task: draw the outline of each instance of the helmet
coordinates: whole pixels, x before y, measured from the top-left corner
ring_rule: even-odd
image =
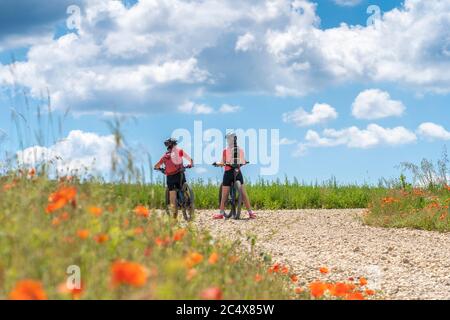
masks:
[[[177,140],[173,138],[170,138],[164,141],[164,145],[167,147],[172,147],[176,145],[177,145]]]
[[[236,133],[232,132],[230,132],[226,134],[226,138],[227,140],[230,139],[235,139],[237,137]]]

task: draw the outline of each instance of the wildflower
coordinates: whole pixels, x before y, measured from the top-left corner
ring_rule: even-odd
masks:
[[[353,292],[355,293],[351,293],[347,295],[345,299],[348,300],[364,300],[364,297],[362,293],[360,292]]]
[[[75,205],[75,199],[77,192],[76,188],[74,187],[63,187],[56,191],[57,192],[51,194],[48,199],[49,204],[48,204],[46,209],[46,213],[51,213],[55,211],[60,209],[70,202],[74,207]]]
[[[297,283],[298,281],[298,276],[294,274],[290,276],[290,278],[293,283]]]
[[[138,205],[134,210],[134,211],[137,216],[144,217],[148,217],[150,214],[150,210],[145,207],[141,205]]]
[[[341,282],[339,282],[335,284],[332,292],[332,295],[336,297],[343,297],[348,294],[352,292],[354,289],[354,285]]]
[[[329,269],[325,267],[321,267],[319,270],[321,274],[328,274],[329,273]]]
[[[219,255],[218,254],[214,252],[214,253],[211,254],[208,260],[208,263],[212,265],[217,263],[219,259]]]
[[[229,262],[233,264],[238,262],[240,260],[239,256],[236,256],[234,255],[229,257]]]
[[[309,284],[309,288],[312,296],[315,298],[320,298],[324,295],[325,291],[327,288],[326,284],[325,284],[321,282],[317,281]]]
[[[444,187],[447,191],[450,191],[450,185],[449,187],[446,183]]]
[[[98,244],[101,244],[109,240],[109,236],[106,234],[99,234],[95,236],[94,239]]]
[[[275,264],[268,269],[268,273],[278,273],[280,271],[280,267],[281,267],[279,263],[277,263]]]
[[[385,197],[387,198],[383,198],[382,201],[383,204],[391,204],[397,202],[398,202],[398,200],[392,197]]]
[[[69,294],[73,300],[77,300],[80,299],[84,291],[84,287],[83,283],[81,283],[79,288],[73,287],[75,288],[69,288],[66,282],[62,283],[58,286],[58,292],[62,294]]]
[[[437,202],[430,202],[432,203],[428,204],[427,208],[430,209],[436,209],[440,207],[440,204]]]
[[[187,232],[186,229],[180,229],[176,231],[173,236],[173,241],[179,241],[183,239]]]
[[[185,263],[186,265],[189,269],[199,264],[204,260],[203,255],[197,252],[193,252],[193,253],[188,254],[186,258],[185,259]]]
[[[147,247],[144,251],[144,256],[147,257],[151,256],[152,252],[152,248],[151,247]]]
[[[74,243],[74,241],[75,241],[73,237],[67,236],[69,237],[63,237],[62,240],[64,243],[68,243],[69,244]]]
[[[281,268],[281,273],[284,274],[288,274],[289,272],[289,271],[288,267],[284,266]]]
[[[375,291],[370,289],[366,289],[365,292],[366,295],[370,296],[375,295]]]
[[[256,274],[254,280],[256,283],[260,282],[264,279],[263,278],[260,274]]]
[[[53,217],[52,224],[51,222],[52,226],[56,227],[57,226],[61,223],[61,219],[59,217],[55,217],[54,219]]]
[[[77,235],[79,238],[84,240],[88,238],[89,236],[89,230],[85,229],[81,229],[77,231]]]
[[[100,217],[102,215],[103,211],[103,209],[98,207],[92,206],[88,208],[89,213],[96,217]]]
[[[140,287],[144,285],[147,281],[148,276],[148,272],[146,268],[140,264],[132,262],[124,261],[117,261],[112,264],[111,270],[111,278],[113,285],[128,285],[136,287]]]
[[[142,227],[136,227],[133,231],[133,232],[135,235],[139,235],[143,234],[144,230],[144,228]]]
[[[296,287],[294,290],[295,293],[297,294],[301,294],[303,291],[304,290],[300,287]]]
[[[171,240],[168,236],[167,237],[163,239],[159,237],[158,236],[155,240],[155,244],[160,247],[162,246],[166,246],[166,245],[170,244]]]
[[[44,290],[41,282],[34,280],[22,280],[17,282],[13,290],[10,292],[9,297],[12,300],[47,300],[47,296]]]
[[[368,283],[366,278],[362,277],[361,278],[360,276],[359,281],[360,286],[364,286],[368,284],[366,283]]]
[[[10,190],[16,186],[16,183],[14,182],[6,184],[3,187],[3,191],[5,191],[5,192]]]
[[[31,179],[32,178],[35,176],[36,172],[37,171],[33,168],[31,168],[28,173],[28,175]]]
[[[187,273],[186,278],[187,281],[191,281],[197,274],[198,273],[196,269],[189,269]]]
[[[69,213],[67,212],[63,212],[60,217],[61,221],[67,221],[70,217]]]
[[[126,228],[129,226],[129,219],[125,218],[125,219],[123,223],[123,227]]]
[[[206,300],[222,300],[222,292],[220,288],[216,287],[212,287],[204,290],[200,293],[200,298]]]

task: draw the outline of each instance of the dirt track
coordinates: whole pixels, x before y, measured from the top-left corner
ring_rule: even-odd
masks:
[[[450,234],[406,229],[388,229],[369,227],[362,224],[360,218],[363,210],[299,210],[295,211],[259,211],[257,220],[250,220],[244,215],[245,220],[237,221],[212,220],[213,211],[201,211],[197,213],[196,224],[201,228],[208,228],[215,237],[238,238],[247,243],[247,235],[257,236],[256,246],[257,250],[271,255],[274,261],[288,264],[303,279],[304,283],[317,279],[340,281],[353,277],[366,276],[369,280],[369,286],[375,289],[381,290],[380,298],[395,299],[450,299]],[[325,276],[321,275],[318,270],[322,266],[328,267],[331,272]]]

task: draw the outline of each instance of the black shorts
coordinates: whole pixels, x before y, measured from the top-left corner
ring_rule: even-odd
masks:
[[[178,173],[173,175],[167,176],[167,186],[169,190],[169,191],[173,191],[177,189],[181,189],[184,183],[186,182],[185,175],[181,173]]]
[[[229,170],[224,172],[223,181],[222,185],[227,187],[231,186],[231,185],[234,180],[233,170]],[[239,182],[243,185],[244,183],[243,176],[241,171],[240,170],[236,177],[236,181],[241,181]]]

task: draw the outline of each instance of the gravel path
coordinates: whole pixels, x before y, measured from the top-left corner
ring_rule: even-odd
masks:
[[[317,279],[337,281],[344,281],[351,277],[366,276],[369,281],[369,286],[380,291],[380,298],[393,299],[450,299],[450,233],[442,234],[434,232],[404,229],[388,229],[365,226],[361,222],[362,210],[296,210],[292,211],[259,211],[257,220],[225,221],[216,221],[211,219],[213,211],[200,211],[197,215],[196,224],[201,228],[207,228],[215,237],[225,237],[232,240],[239,239],[249,247],[248,236],[256,236],[256,250],[270,254],[274,261],[287,264],[307,283]],[[317,269],[324,266],[330,269],[329,275],[321,275]]]

